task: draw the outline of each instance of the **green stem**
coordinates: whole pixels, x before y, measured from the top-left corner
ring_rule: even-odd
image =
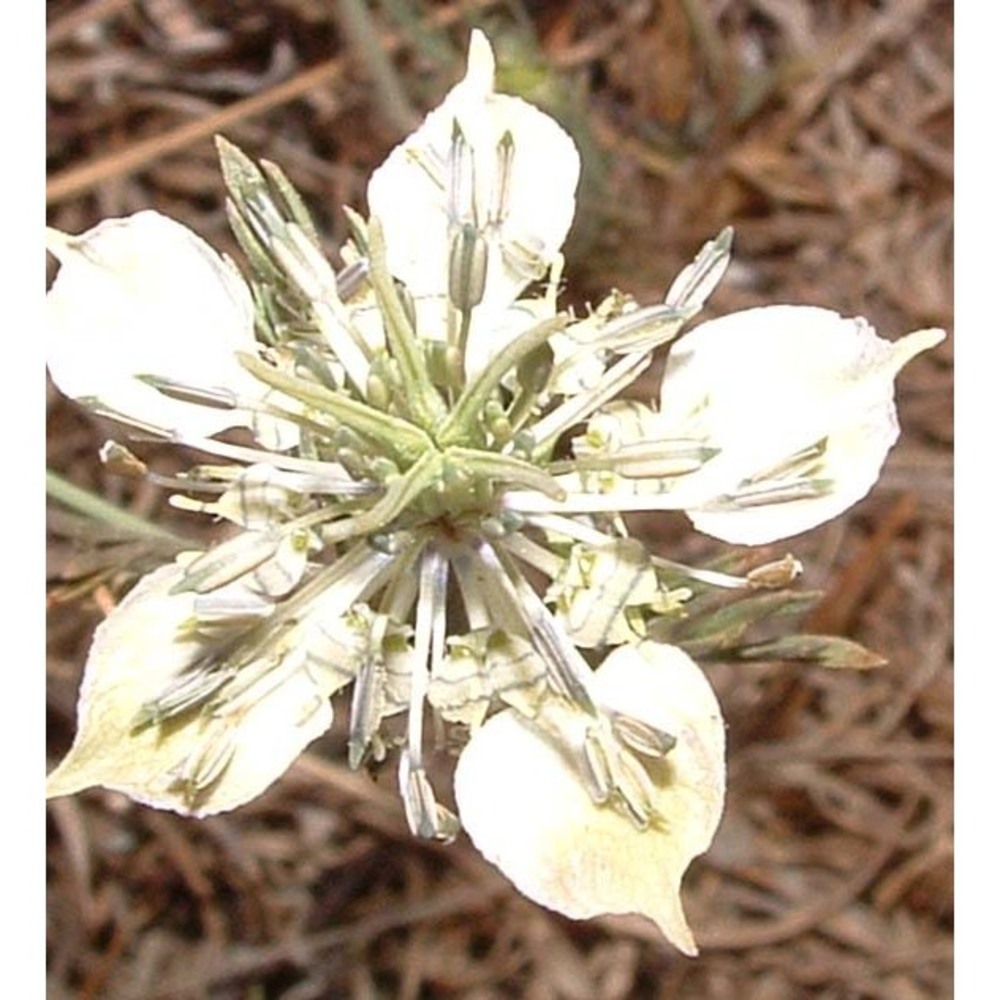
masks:
[[[441,454],[436,451],[427,451],[402,475],[389,482],[381,499],[367,510],[346,517],[328,526],[324,532],[324,541],[328,544],[338,543],[349,538],[371,534],[383,528],[404,511],[440,476],[443,462]]]
[[[375,97],[381,113],[388,123],[402,135],[410,133],[416,126],[418,118],[408,100],[398,75],[379,40],[369,9],[370,5],[362,0],[338,0],[339,23],[360,58],[361,64],[370,77],[375,93]]]
[[[453,446],[445,450],[445,456],[454,460],[458,467],[467,469],[477,476],[485,476],[507,484],[514,484],[524,488],[538,491],[558,502],[566,500],[566,491],[542,469],[515,457],[482,450]]]
[[[557,315],[534,326],[511,341],[492,358],[484,370],[466,387],[437,437],[442,447],[467,442],[475,439],[471,430],[489,397],[506,373],[528,354],[549,340],[553,334],[566,326],[568,318],[564,315]]]
[[[295,399],[331,416],[361,434],[377,440],[389,453],[398,457],[404,465],[411,464],[433,445],[426,433],[408,421],[391,415],[313,382],[284,373],[255,357],[241,352],[238,357],[242,365],[255,377],[269,386],[285,393]]]
[[[78,513],[111,526],[131,536],[170,544],[180,550],[193,544],[169,531],[149,523],[144,519],[126,511],[93,493],[74,485],[52,470],[46,470],[46,492],[48,496]]]
[[[368,223],[370,270],[369,279],[382,315],[390,353],[398,364],[404,390],[404,402],[418,424],[429,431],[440,425],[446,414],[445,404],[428,377],[420,342],[404,309],[388,266],[383,228],[379,220],[373,216]]]

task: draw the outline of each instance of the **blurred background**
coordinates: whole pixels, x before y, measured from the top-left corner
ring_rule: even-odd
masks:
[[[368,998],[796,1000],[940,1000],[952,994],[952,339],[908,366],[897,383],[902,436],[875,491],[845,517],[784,545],[807,564],[802,585],[827,592],[804,623],[809,631],[851,637],[885,656],[889,665],[863,674],[778,663],[710,668],[729,726],[729,800],[713,849],[691,867],[684,901],[703,954],[693,961],[676,954],[644,921],[623,917],[575,924],[525,901],[461,839],[449,848],[415,841],[408,835],[392,776],[349,773],[337,732],[322,740],[268,793],[239,811],[200,822],[142,808],[114,793],[95,791],[48,805],[49,1000],[308,1000]],[[637,0],[417,2],[413,0],[49,0],[47,39],[49,224],[70,232],[149,207],[173,216],[234,256],[212,138],[217,133],[282,166],[311,207],[333,256],[347,234],[342,204],[364,211],[367,176],[462,74],[469,28],[486,29],[498,55],[498,88],[537,103],[572,133],[585,160],[577,218],[567,246],[566,303],[584,308],[615,286],[653,303],[706,239],[733,224],[735,258],[706,315],[762,304],[809,303],[868,317],[890,340],[921,326],[952,327],[952,4],[941,0]],[[99,527],[76,503],[50,503],[48,698],[50,768],[72,739],[77,688],[91,632],[138,574],[164,558],[156,543]],[[49,467],[70,484],[191,538],[210,539],[211,524],[167,508],[163,490],[110,476],[95,458],[110,429],[48,388]],[[672,559],[709,559],[721,550],[677,517],[646,518],[641,527]],[[142,451],[160,472],[183,467],[183,458],[163,448]],[[655,372],[635,392],[655,395]]]

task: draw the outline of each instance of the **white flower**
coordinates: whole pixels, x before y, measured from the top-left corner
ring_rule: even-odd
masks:
[[[339,274],[325,258],[302,201],[273,164],[260,168],[232,146],[219,142],[233,225],[250,263],[264,350],[255,342],[251,293],[233,269],[186,229],[150,212],[105,223],[80,237],[52,236],[63,267],[50,294],[50,369],[63,391],[145,428],[197,438],[199,450],[243,465],[205,464],[190,470],[173,505],[230,520],[234,537],[144,577],[96,633],[85,671],[75,744],[48,780],[52,796],[102,784],[146,803],[198,816],[232,808],[262,792],[333,719],[329,696],[351,684],[346,758],[352,768],[399,750],[398,781],[408,824],[420,836],[452,839],[459,820],[438,801],[425,766],[425,714],[471,735],[456,772],[456,803],[473,841],[528,897],[568,915],[644,913],[687,955],[697,951],[680,903],[680,882],[692,859],[707,849],[721,816],[724,782],[723,722],[708,680],[685,652],[666,643],[683,616],[697,626],[703,587],[785,587],[801,568],[792,557],[742,578],[675,564],[628,534],[622,511],[685,510],[702,530],[735,541],[764,541],[793,534],[839,513],[867,491],[897,433],[892,380],[905,362],[943,336],[931,329],[888,345],[863,322],[790,305],[737,313],[676,340],[718,283],[730,256],[731,232],[709,241],[657,305],[642,306],[616,291],[581,318],[557,309],[562,245],[572,218],[580,162],[571,139],[548,117],[519,99],[494,93],[490,43],[474,31],[466,77],[372,176],[369,221],[356,217]],[[672,343],[658,409],[616,398],[650,365],[655,349]],[[202,437],[262,418],[290,430],[286,447],[249,447]],[[384,719],[406,712],[405,732],[383,733]],[[535,279],[547,279],[543,295],[518,298]]]
[[[603,708],[627,714],[677,738],[676,746],[661,760],[644,759],[655,820],[641,835],[624,811],[593,802],[565,750],[566,745],[582,747],[590,720],[580,713],[568,724],[572,731],[556,743],[542,728],[509,709],[491,718],[474,735],[460,757],[455,776],[455,792],[462,823],[479,850],[502,870],[528,898],[573,918],[585,918],[608,913],[640,913],[654,920],[666,937],[686,955],[698,953],[680,903],[680,882],[692,858],[707,850],[721,818],[724,794],[724,729],[720,709],[706,677],[688,656],[674,647],[648,642],[614,650],[593,676],[594,695]]]
[[[247,412],[170,397],[140,379],[148,375],[184,386],[220,392],[225,400],[241,393],[260,394],[260,385],[244,372],[236,358],[236,351],[256,352],[253,306],[249,290],[234,267],[186,227],[156,212],[144,211],[129,217],[107,220],[77,237],[49,231],[48,248],[62,264],[47,297],[47,362],[52,379],[64,394],[79,400],[96,399],[102,409],[134,422],[198,437],[252,422]]]
[[[795,535],[837,516],[869,492],[899,431],[894,401],[894,378],[909,360],[943,340],[943,330],[919,330],[893,343],[880,338],[864,318],[847,319],[830,310],[804,306],[778,305],[747,310],[705,322],[672,347],[661,386],[660,426],[665,436],[695,439],[716,453],[696,472],[679,482],[674,500],[683,503],[697,529],[727,541],[756,545]]]

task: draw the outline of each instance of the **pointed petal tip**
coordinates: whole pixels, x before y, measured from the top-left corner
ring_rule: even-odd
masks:
[[[692,933],[686,922],[679,924],[674,921],[654,920],[655,924],[670,944],[688,958],[696,958],[699,954],[699,949]]]
[[[494,84],[495,68],[495,58],[493,50],[488,38],[484,32],[478,28],[473,29],[470,36],[467,63],[466,82],[485,92],[492,92]]]
[[[71,767],[67,768],[67,760],[58,766],[46,777],[45,786],[45,800],[67,796],[84,790],[91,787],[93,783],[74,774],[75,769]]]
[[[45,244],[48,251],[61,262],[75,249],[74,244],[76,238],[51,227],[45,227]]]
[[[894,373],[898,373],[905,365],[919,354],[936,347],[946,339],[946,331],[940,328],[925,328],[908,334],[896,341],[892,347],[891,365]]]

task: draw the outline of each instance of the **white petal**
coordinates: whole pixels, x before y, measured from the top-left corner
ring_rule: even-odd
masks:
[[[649,763],[654,805],[665,825],[641,831],[615,807],[595,805],[565,754],[511,710],[498,713],[476,732],[458,762],[454,791],[463,823],[477,848],[504,872],[525,896],[575,919],[613,913],[641,913],[654,921],[672,943],[688,955],[698,951],[682,911],[679,894],[681,879],[691,860],[708,848],[721,817],[724,791],[724,731],[720,710],[709,683],[692,659],[674,647],[647,642],[614,650],[594,675],[594,695],[604,706],[628,714],[677,737],[677,744],[664,761]]]
[[[94,397],[124,417],[200,437],[249,421],[248,414],[170,398],[136,379],[136,375],[151,375],[202,388],[261,395],[261,386],[239,366],[235,351],[254,351],[253,306],[249,290],[233,267],[186,227],[156,212],[146,211],[124,218],[106,220],[78,237],[50,232],[49,248],[62,264],[47,298],[48,364],[54,383],[68,396],[79,399]]]
[[[559,251],[572,222],[580,163],[574,143],[556,122],[523,99],[493,93],[493,57],[486,37],[476,30],[471,37],[468,74],[427,117],[421,126],[393,151],[372,176],[368,190],[369,211],[383,222],[390,270],[417,296],[447,294],[449,227],[449,159],[456,121],[472,150],[475,167],[475,206],[481,228],[485,223],[498,178],[497,145],[509,131],[514,145],[506,215],[501,225],[486,234],[490,246],[484,303],[508,305],[532,278],[540,277]]]
[[[47,796],[66,795],[97,785],[123,792],[141,803],[198,816],[229,810],[259,795],[282,774],[309,743],[328,729],[332,721],[328,682],[288,661],[238,702],[231,702],[217,715],[193,711],[162,724],[135,728],[137,713],[196,662],[206,650],[200,640],[178,638],[178,629],[193,616],[195,595],[169,593],[183,575],[178,565],[168,565],[145,577],[96,631],[86,666],[78,711],[78,732],[68,755],[47,779]],[[217,755],[229,763],[213,783],[194,795],[183,783],[183,775],[200,761],[207,762]]]
[[[894,343],[881,339],[863,318],[847,319],[825,308],[780,305],[747,310],[704,323],[677,343],[670,352],[661,388],[661,412],[664,425],[678,437],[699,438],[720,453],[678,484],[672,501],[686,506],[697,528],[727,541],[757,544],[797,534],[839,514],[869,492],[898,433],[893,380],[905,361],[943,339],[942,330],[919,331]],[[779,470],[795,455],[825,439],[827,448],[807,477],[830,482],[830,491],[821,496],[753,506],[734,505],[725,499],[750,479],[776,486],[795,474],[793,469]]]

